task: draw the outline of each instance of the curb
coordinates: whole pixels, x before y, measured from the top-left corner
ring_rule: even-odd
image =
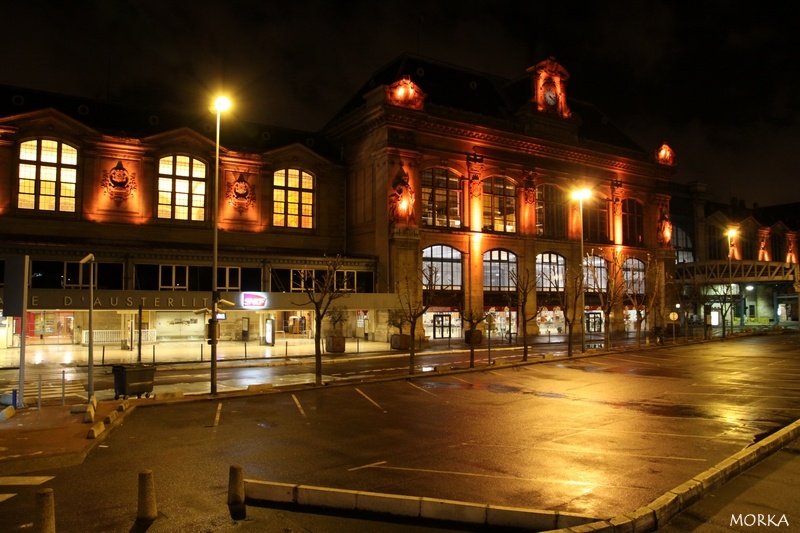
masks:
[[[244,479],[246,502],[265,502],[372,513],[415,518],[500,527],[507,527],[543,531],[561,527],[568,528],[585,524],[596,523],[597,519],[573,513],[501,506],[424,497],[390,494]]]
[[[16,475],[41,470],[74,466],[82,464],[93,450],[107,438],[112,429],[121,424],[125,417],[137,408],[126,400],[121,402],[114,410],[101,421],[94,423],[88,430],[86,438],[88,443],[79,451],[13,458],[6,459],[0,462],[0,476]]]

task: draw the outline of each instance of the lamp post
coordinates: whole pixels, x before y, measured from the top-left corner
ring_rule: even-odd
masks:
[[[734,320],[732,282],[733,278],[732,265],[733,245],[734,239],[737,235],[737,229],[729,229],[727,232],[729,249],[728,252],[729,295],[730,328],[730,335],[733,335]]]
[[[580,219],[579,223],[580,229],[580,289],[585,293],[584,287],[585,277],[584,252],[584,237],[583,214],[583,201],[591,197],[591,190],[584,188],[573,191],[571,195],[572,199],[579,201],[579,207]],[[586,353],[585,330],[585,311],[581,308],[581,352]],[[585,294],[582,294],[581,303]]]
[[[212,109],[216,114],[215,172],[214,176],[213,201],[213,210],[212,231],[213,235],[212,254],[212,303],[211,316],[208,322],[209,330],[209,343],[211,347],[210,380],[210,393],[213,395],[217,393],[217,369],[218,315],[219,294],[217,285],[218,255],[218,223],[219,207],[218,198],[219,194],[220,140],[221,113],[229,109],[231,104],[229,98],[220,95],[215,101]]]
[[[94,393],[93,370],[93,310],[94,306],[93,304],[94,298],[93,294],[94,278],[94,267],[95,257],[91,252],[79,261],[81,265],[89,263],[90,272],[89,281],[90,285],[89,296],[90,294],[88,329],[89,327],[88,350],[88,373],[87,377],[88,383],[88,398],[90,402]]]

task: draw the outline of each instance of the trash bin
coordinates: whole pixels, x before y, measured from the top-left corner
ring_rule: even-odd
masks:
[[[112,370],[114,376],[115,392],[115,400],[122,396],[125,400],[129,396],[135,395],[140,399],[143,393],[148,398],[153,390],[153,386],[155,366],[142,364],[130,364],[128,365],[113,365]]]

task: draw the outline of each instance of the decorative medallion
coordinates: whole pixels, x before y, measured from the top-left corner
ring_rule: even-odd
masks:
[[[229,204],[241,214],[250,208],[255,203],[255,188],[248,181],[244,173],[240,173],[238,178],[234,181],[227,184],[227,190],[226,197]]]
[[[124,166],[120,159],[112,170],[104,170],[101,185],[105,195],[110,197],[114,202],[118,206],[132,197],[136,188],[136,177],[135,173],[130,173]]]

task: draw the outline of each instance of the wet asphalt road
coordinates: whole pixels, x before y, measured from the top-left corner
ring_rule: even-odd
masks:
[[[229,465],[241,464],[247,478],[565,511],[603,519],[632,510],[799,417],[800,335],[746,338],[691,346],[670,347],[571,360],[563,358],[543,364],[445,376],[307,389],[256,397],[137,409],[81,466],[50,471],[59,531],[131,531],[136,512],[138,473],[146,468],[153,471],[161,516],[148,531],[382,531],[376,524],[356,517],[333,517],[271,509],[252,509],[247,522],[234,524],[225,505]],[[31,521],[34,487],[0,503],[0,522],[19,532]]]

